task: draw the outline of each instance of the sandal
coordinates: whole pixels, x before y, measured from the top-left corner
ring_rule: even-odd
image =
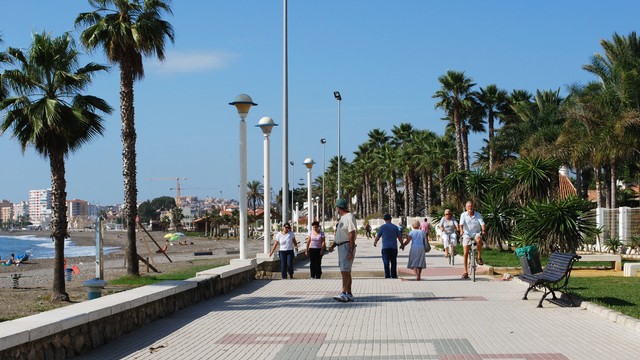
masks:
[[[469,279],[468,273],[464,273],[462,276],[462,279]]]
[[[484,265],[484,263],[482,259],[480,257],[477,262],[479,266],[480,265]]]

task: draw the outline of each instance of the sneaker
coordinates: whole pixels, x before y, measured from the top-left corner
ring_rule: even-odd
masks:
[[[338,295],[334,296],[333,299],[340,302],[345,302],[349,301],[346,293],[343,292]]]
[[[347,301],[352,302],[354,301],[354,298],[352,294],[346,293],[345,296],[346,294]]]

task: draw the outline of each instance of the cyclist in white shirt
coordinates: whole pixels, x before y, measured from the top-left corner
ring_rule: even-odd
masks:
[[[485,233],[485,224],[481,214],[475,211],[474,210],[474,204],[472,201],[467,201],[465,208],[467,210],[460,215],[459,230],[462,235],[462,243],[464,250],[464,273],[461,278],[467,279],[469,278],[467,265],[468,261],[468,253],[471,247],[472,242],[475,241],[477,245],[478,259],[478,265],[484,265],[483,261],[481,257],[482,245],[482,237]]]

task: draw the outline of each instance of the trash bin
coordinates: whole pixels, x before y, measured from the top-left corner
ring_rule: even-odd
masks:
[[[516,254],[519,258],[523,274],[533,274],[541,272],[542,268],[538,250],[536,245],[531,245],[522,247],[516,249]]]

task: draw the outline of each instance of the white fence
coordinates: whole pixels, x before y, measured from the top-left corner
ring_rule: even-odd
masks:
[[[596,226],[603,230],[602,238],[618,238],[624,243],[626,243],[634,236],[640,235],[640,208],[621,207],[613,209],[603,208],[597,208],[591,211],[589,215],[595,217]]]

